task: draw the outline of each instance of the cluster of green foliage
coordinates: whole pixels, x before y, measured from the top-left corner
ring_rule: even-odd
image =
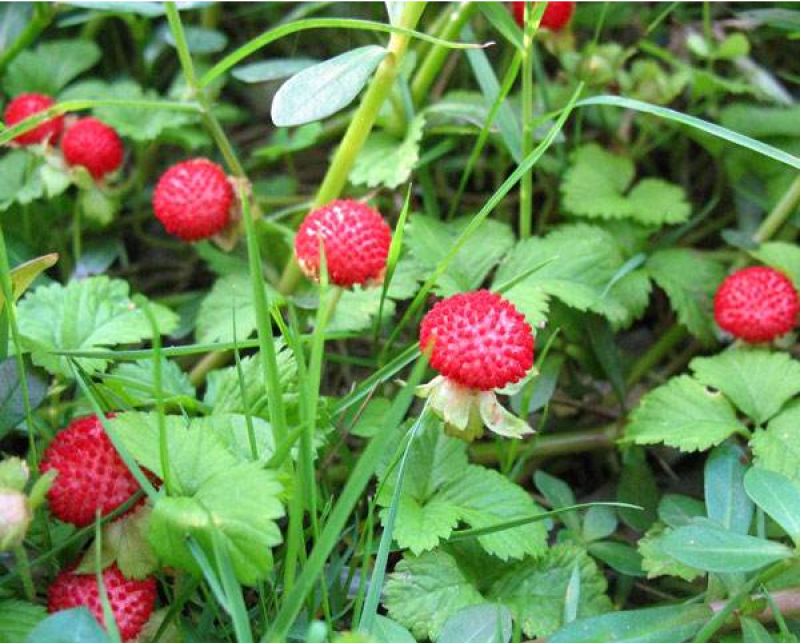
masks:
[[[0,86],[4,100],[35,91],[57,99],[51,114],[91,114],[116,129],[127,148],[123,170],[98,183],[47,147],[15,147],[13,138],[36,123],[0,129],[0,455],[0,489],[26,493],[33,516],[23,540],[0,555],[0,643],[119,643],[82,609],[46,615],[47,584],[73,559],[89,574],[115,561],[126,576],[158,578],[159,605],[140,642],[503,643],[545,639],[550,643],[797,642],[800,638],[800,367],[794,333],[764,347],[731,343],[714,323],[712,297],[728,272],[754,262],[781,269],[800,290],[800,107],[795,106],[800,61],[790,55],[800,32],[800,10],[731,3],[579,3],[571,26],[557,33],[536,28],[546,3],[531,3],[522,29],[503,3],[293,3],[17,2],[0,6]],[[523,442],[489,436],[470,444],[449,435],[414,393],[432,374],[418,348],[417,326],[431,299],[482,288],[504,293],[536,330],[536,372],[510,399],[510,409],[539,432]],[[43,450],[72,417],[111,411],[104,428],[143,488],[145,508],[121,518],[128,505],[81,530],[57,521],[46,509],[38,467]],[[371,199],[395,230],[384,287],[338,290],[301,279],[292,258],[293,234],[306,212],[342,195]],[[241,225],[224,239],[189,244],[167,236],[151,212],[152,188],[166,166],[197,155],[223,163],[239,189]],[[12,456],[27,461],[31,480],[14,472]]]

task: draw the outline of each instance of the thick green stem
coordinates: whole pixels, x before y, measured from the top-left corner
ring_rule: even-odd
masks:
[[[411,92],[414,103],[418,106],[427,94],[431,86],[436,80],[451,50],[441,45],[432,45],[429,51],[420,65],[411,83]],[[444,24],[441,32],[435,35],[448,41],[457,39],[462,29],[477,8],[477,4],[473,2],[459,2],[445,9]]]
[[[407,49],[410,37],[407,33],[396,33],[391,34],[386,56],[376,72],[333,158],[316,196],[312,208],[319,207],[337,198],[343,191],[349,174],[357,157],[372,129],[382,106],[392,89],[401,63]],[[296,287],[302,272],[293,258],[287,263],[278,288],[281,293],[290,294]],[[408,2],[397,26],[409,29],[415,29],[427,2]]]
[[[530,451],[526,455],[533,459],[541,459],[594,450],[613,447],[618,435],[618,424],[610,424],[605,426],[591,429],[544,434],[536,437],[529,447]],[[494,463],[499,461],[502,454],[494,443],[476,443],[470,447],[470,453],[472,460],[478,463]]]
[[[533,83],[533,35],[535,31],[535,23],[531,19],[531,3],[525,2],[525,26],[521,56],[522,72],[522,112],[521,116],[522,126],[522,157],[526,159],[533,149],[533,128],[534,106]],[[520,184],[519,224],[519,233],[521,238],[528,238],[532,232],[533,173],[531,169],[523,174]]]
[[[770,213],[764,220],[754,236],[754,240],[758,243],[762,243],[770,239],[777,232],[800,205],[800,175],[799,173],[786,192]]]

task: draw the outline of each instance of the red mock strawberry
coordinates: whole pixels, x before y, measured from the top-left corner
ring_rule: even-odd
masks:
[[[115,563],[103,571],[103,583],[122,641],[131,641],[137,637],[153,612],[156,596],[156,583],[154,578],[149,577],[144,580],[129,579],[124,576]],[[103,615],[102,603],[95,574],[75,574],[69,569],[58,574],[48,591],[48,609],[49,613],[85,606],[100,624],[105,625]]]
[[[187,241],[194,241],[211,237],[222,231],[231,221],[231,210],[234,203],[234,192],[226,174],[218,165],[204,158],[196,158],[173,165],[160,178],[153,194],[153,206],[155,214],[169,233]]]
[[[61,141],[61,148],[67,164],[71,166],[83,166],[96,181],[117,170],[122,165],[124,152],[122,141],[115,130],[102,122],[94,118],[88,117],[77,120],[68,127]]]
[[[431,365],[443,375],[466,387],[485,391],[504,387],[523,379],[534,363],[534,339],[531,327],[513,305],[499,295],[486,290],[457,294],[438,302],[424,318],[420,333],[420,345],[423,351],[433,342]]]
[[[547,3],[545,10],[540,22],[540,27],[548,29],[552,31],[560,31],[570,22],[575,8],[575,2],[569,1],[552,1]],[[524,1],[516,1],[512,3],[512,7],[515,18],[520,27],[524,27]]]
[[[719,287],[714,300],[715,319],[720,327],[734,336],[750,343],[767,342],[788,332],[795,326],[800,306],[797,293],[790,279],[780,272],[772,268],[761,266],[744,268],[728,276]]]
[[[319,279],[320,267],[320,244],[323,243],[329,278],[332,284],[343,287],[378,284],[383,281],[392,234],[391,230],[379,213],[362,202],[354,200],[336,200],[311,212],[302,223],[295,238],[295,255],[302,270],[311,279]]]
[[[4,118],[6,127],[11,127],[35,114],[47,110],[56,103],[50,96],[34,93],[19,95],[9,102],[5,109]],[[16,137],[14,141],[21,145],[30,145],[57,139],[63,129],[64,119],[62,115],[48,120],[29,131]]]
[[[92,523],[98,510],[105,516],[124,503],[141,488],[122,460],[95,414],[73,420],[67,428],[59,432],[44,454],[41,468],[43,472],[54,470],[57,475],[48,493],[48,497],[52,513],[61,520],[79,526],[85,526]]]

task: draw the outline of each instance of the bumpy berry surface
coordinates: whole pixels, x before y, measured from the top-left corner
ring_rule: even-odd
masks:
[[[140,487],[125,465],[95,414],[76,419],[65,429],[58,433],[44,454],[41,469],[45,471],[53,470],[57,472],[56,478],[48,493],[49,504],[53,514],[61,520],[79,526],[84,526],[93,523],[97,509],[105,516],[128,500]]]
[[[116,565],[112,565],[103,571],[103,582],[116,623],[123,641],[129,641],[136,638],[151,616],[156,598],[156,583],[154,578],[150,577],[144,580],[127,579]],[[77,607],[85,606],[99,623],[104,624],[102,605],[95,574],[75,574],[69,569],[58,575],[50,587],[48,593],[48,611],[52,613]]]
[[[122,141],[114,129],[94,118],[84,118],[77,121],[68,127],[61,141],[61,148],[67,164],[71,166],[83,166],[96,179],[100,179],[106,175],[117,170],[122,164],[124,153]]]
[[[344,287],[382,282],[384,276],[391,238],[391,230],[379,213],[363,203],[353,200],[337,200],[310,213],[301,225],[295,238],[295,255],[302,270],[309,278],[318,279],[320,268],[319,239],[323,241],[330,283]]]
[[[169,233],[187,241],[194,241],[211,237],[223,230],[230,221],[234,195],[233,190],[224,171],[218,165],[204,158],[198,158],[179,163],[169,168],[160,178],[153,194],[153,206],[155,214]]]
[[[533,365],[534,355],[534,339],[531,327],[520,312],[510,303],[497,294],[484,290],[456,295],[438,302],[426,315],[421,325],[420,344],[424,350],[434,341],[430,364],[444,376],[470,388],[482,390],[501,388],[522,379]]]
[[[548,2],[540,23],[540,27],[549,29],[553,31],[559,31],[565,27],[571,20],[575,7],[575,2],[567,1],[557,1],[553,2]],[[524,1],[512,2],[512,7],[516,21],[522,27],[524,27]]]
[[[795,325],[800,307],[797,293],[791,281],[782,273],[769,267],[757,266],[737,271],[726,278],[717,291],[714,301],[715,318],[720,328],[739,338],[751,343],[757,343],[769,341],[790,331]]]
[[[19,95],[9,102],[4,111],[4,120],[7,127],[15,125],[36,113],[43,111],[53,106],[55,102],[51,97],[41,94],[32,93]],[[40,143],[46,140],[56,140],[63,130],[64,116],[59,116],[44,122],[33,129],[16,137],[14,141],[22,145],[30,145]]]

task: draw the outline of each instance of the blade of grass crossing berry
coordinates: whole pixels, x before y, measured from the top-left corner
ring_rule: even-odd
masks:
[[[153,382],[159,441],[159,456],[166,493],[170,495],[174,489],[170,464],[169,460],[168,441],[166,430],[165,413],[162,385],[162,377],[161,334],[155,317],[146,298],[141,298],[138,303],[143,309],[152,329],[153,369]]]
[[[322,572],[326,561],[338,542],[347,520],[377,468],[394,434],[393,428],[398,425],[410,407],[416,388],[425,372],[426,359],[419,360],[412,371],[407,383],[395,399],[386,415],[385,430],[378,432],[370,441],[360,456],[326,522],[319,539],[296,582],[294,589],[287,594],[270,628],[261,639],[262,643],[282,643],[285,639],[289,629],[297,617],[306,598],[312,590],[319,576]]]
[[[95,553],[95,576],[102,609],[104,626],[107,633],[112,643],[122,643],[120,634],[113,611],[110,604],[103,577],[103,565],[102,558],[103,554],[102,543],[102,532],[99,511],[94,522],[94,532],[96,544]]]
[[[514,171],[492,195],[486,203],[474,217],[455,241],[450,249],[426,280],[409,306],[390,337],[386,347],[390,347],[405,326],[421,307],[438,280],[453,260],[468,239],[472,237],[484,221],[499,203],[519,181],[526,171],[532,168],[553,143],[576,105],[577,100],[583,89],[583,83],[580,83],[557,120],[550,129],[547,135],[528,157],[523,160]]]
[[[226,56],[203,75],[199,82],[200,87],[206,87],[221,75],[246,58],[272,42],[289,35],[306,30],[326,28],[357,30],[404,34],[430,43],[453,49],[469,49],[480,48],[493,44],[458,43],[441,39],[421,32],[374,21],[364,20],[333,18],[319,18],[296,21],[282,25],[264,33],[249,41]]]
[[[250,208],[249,198],[242,186],[240,186],[239,197],[242,208],[245,227],[249,269],[253,292],[253,299],[256,315],[260,357],[267,391],[269,416],[277,441],[285,439],[287,432],[286,415],[281,391],[272,321],[265,281],[263,274],[260,246]]]
[[[372,575],[359,624],[359,630],[371,635],[377,614],[391,546],[393,537],[393,532],[399,508],[409,455],[414,441],[421,431],[428,416],[428,406],[426,405],[419,417],[408,434],[408,438],[402,458],[400,462],[392,498],[389,508],[381,537]]]
[[[39,454],[36,442],[37,432],[31,404],[24,358],[24,350],[16,316],[16,305],[14,297],[10,266],[3,228],[0,223],[0,284],[4,301],[8,303],[3,308],[4,316],[7,321],[14,347],[15,358],[21,390],[27,428],[30,458],[34,470],[38,473],[39,461]],[[50,540],[48,523],[45,529],[46,541],[48,545]]]
[[[87,382],[81,369],[74,361],[70,361],[72,372],[80,390],[89,401],[93,411],[96,415],[106,433],[128,469],[146,494],[151,500],[155,500],[159,495],[149,480],[108,422],[104,411],[91,387]]]
[[[800,170],[800,158],[780,149],[713,123],[671,109],[624,97],[607,95],[601,95],[579,101],[576,106],[580,107],[598,105],[619,107],[645,113],[682,124],[704,132],[710,135],[735,144],[794,168]]]
[[[382,287],[378,311],[374,324],[373,333],[373,340],[376,347],[378,346],[380,328],[382,320],[386,297],[399,260],[403,242],[404,230],[410,207],[410,202],[412,186],[409,183],[403,207],[400,214],[391,240],[388,254],[384,281]]]

